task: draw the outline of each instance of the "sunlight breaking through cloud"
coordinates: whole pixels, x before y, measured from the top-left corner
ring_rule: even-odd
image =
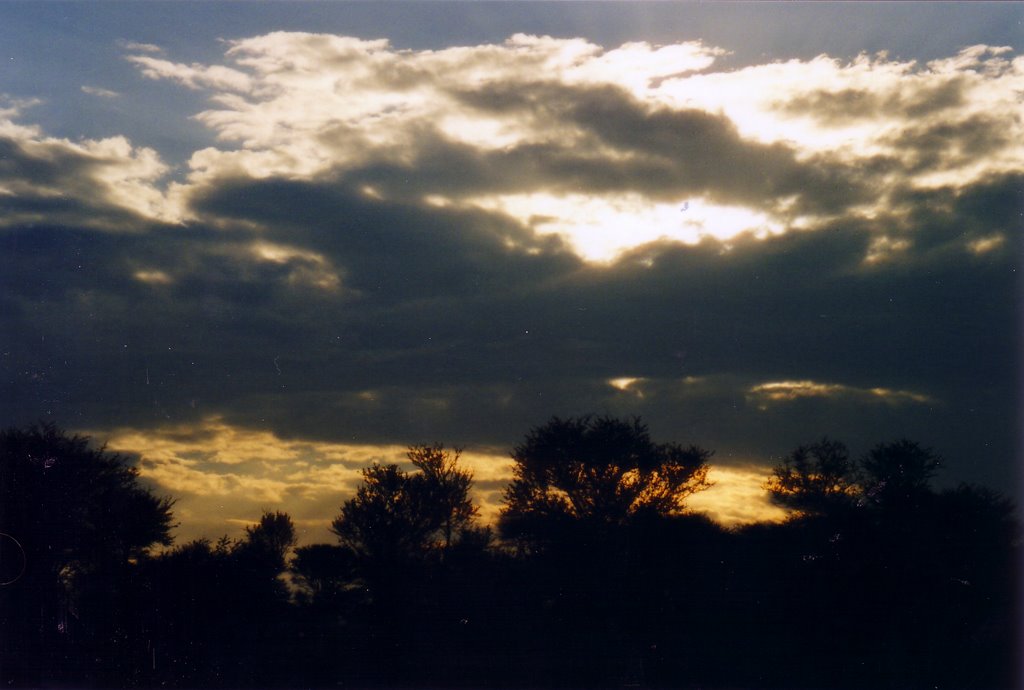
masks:
[[[222,140],[242,145],[195,151],[187,184],[168,187],[166,207],[184,209],[210,186],[230,177],[311,179],[345,176],[373,181],[362,186],[383,199],[426,199],[431,203],[505,213],[536,232],[564,236],[581,257],[603,263],[634,247],[661,239],[694,244],[704,238],[727,240],[743,233],[762,239],[848,211],[874,218],[886,208],[895,182],[911,187],[960,186],[993,174],[1020,169],[1024,161],[1024,135],[1014,94],[1024,88],[1024,58],[1009,58],[1004,47],[972,46],[952,58],[922,64],[893,60],[882,52],[845,62],[825,56],[715,72],[715,63],[726,51],[694,41],[656,47],[639,41],[608,49],[584,40],[516,34],[501,44],[398,51],[388,41],[319,34],[279,32],[230,41],[224,64],[183,64],[141,53],[127,57],[148,78],[169,80],[209,94],[212,107],[195,116]],[[875,244],[868,263],[897,258],[892,247]],[[983,126],[989,140],[973,134]]]
[[[205,536],[215,538],[222,533],[236,534],[240,527],[255,522],[263,510],[282,510],[296,517],[303,543],[333,540],[326,527],[343,502],[353,495],[362,478],[360,470],[375,463],[407,465],[406,447],[393,445],[358,445],[283,438],[269,432],[234,426],[214,416],[196,424],[170,426],[147,430],[123,428],[101,435],[110,451],[138,456],[141,478],[154,484],[158,493],[165,492],[177,498],[176,513],[187,518],[179,531],[179,540]],[[770,503],[762,487],[768,471],[760,467],[712,465],[711,476],[716,484],[708,491],[694,495],[687,503],[691,510],[705,513],[726,527],[781,518],[782,512]],[[511,479],[513,462],[507,453],[493,450],[469,451],[462,453],[460,463],[473,473],[475,485],[472,494],[485,523],[494,524],[503,501],[504,485]],[[626,390],[635,379],[617,379],[611,384]]]
[[[882,387],[862,388],[832,383],[823,383],[807,380],[763,383],[749,388],[748,395],[764,410],[770,403],[787,402],[805,398],[823,398],[830,399],[855,398],[863,400],[873,400],[893,405],[909,403],[924,404],[936,403],[934,399],[929,396],[911,391],[889,389]]]

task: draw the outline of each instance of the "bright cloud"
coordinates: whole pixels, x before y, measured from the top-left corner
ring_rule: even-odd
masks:
[[[144,75],[153,79],[168,79],[179,83],[191,89],[210,88],[234,91],[248,91],[251,87],[249,77],[240,71],[221,66],[186,65],[148,56],[128,56],[129,61],[137,64]]]
[[[157,219],[172,219],[159,183],[169,169],[154,149],[134,146],[123,136],[73,141],[66,139],[45,136],[38,127],[20,125],[15,122],[34,101],[7,101],[7,105],[0,108],[0,143],[6,150],[4,167],[0,171],[0,187],[7,196],[17,197],[21,202],[4,213],[0,225],[10,225],[20,223],[74,219],[83,225],[108,229],[130,227],[124,218],[115,217],[126,213]]]
[[[386,41],[319,34],[277,32],[231,42],[223,65],[182,64],[141,54],[129,58],[146,76],[209,91],[213,107],[195,116],[221,139],[241,147],[203,149],[192,156],[190,185],[171,189],[182,204],[218,180],[232,177],[311,179],[328,175],[383,176],[384,185],[367,185],[384,198],[413,198],[502,212],[538,232],[562,235],[586,259],[606,261],[635,246],[662,239],[693,243],[707,237],[725,240],[746,233],[761,237],[811,225],[810,217],[853,212],[870,219],[894,207],[886,189],[964,184],[984,176],[1024,167],[1024,140],[1016,96],[1024,87],[1024,58],[1008,58],[1005,49],[977,46],[925,65],[864,55],[848,63],[823,56],[714,72],[715,61],[724,51],[695,41],[661,46],[633,42],[610,50],[587,41],[517,34],[503,43],[432,50],[397,50]],[[896,254],[874,251],[868,262]]]
[[[638,194],[598,196],[575,194],[558,196],[540,192],[526,195],[508,195],[476,201],[481,207],[500,211],[516,218],[540,233],[566,236],[579,255],[592,261],[611,261],[632,247],[666,239],[695,244],[708,237],[724,241],[745,233],[757,236],[781,233],[784,229],[780,223],[763,214],[741,206],[724,206],[699,199],[681,199],[674,203],[655,202]]]
[[[882,387],[862,388],[833,383],[822,383],[809,380],[765,382],[750,388],[747,394],[763,409],[767,409],[768,404],[782,402],[788,402],[804,398],[821,398],[832,399],[853,398],[866,401],[875,401],[895,405],[908,403],[927,404],[935,401],[929,396],[911,391],[897,390]]]
[[[695,512],[703,512],[719,523],[729,527],[734,527],[757,522],[776,522],[784,520],[787,516],[786,511],[771,502],[763,486],[770,475],[770,469],[757,465],[735,466],[712,465],[707,478],[714,484],[710,489],[696,494],[688,499],[688,507]]]
[[[325,513],[334,514],[345,500],[352,496],[362,479],[361,470],[375,463],[394,463],[409,467],[405,446],[348,444],[282,438],[272,432],[232,426],[219,417],[210,417],[196,424],[175,425],[146,430],[123,428],[105,434],[89,433],[93,437],[105,439],[108,450],[138,455],[140,475],[177,499],[188,515],[205,516],[207,520],[188,526],[191,531],[181,537],[192,538],[212,529],[211,537],[257,520],[262,509],[280,509],[300,518],[310,529],[303,541],[330,541]],[[497,514],[502,493],[492,487],[511,478],[512,460],[506,455],[485,450],[462,453],[461,462],[483,486],[474,493],[484,519],[492,522]],[[222,522],[209,519],[220,514]]]
[[[263,509],[283,510],[299,518],[297,522],[305,527],[303,542],[333,540],[327,529],[332,515],[351,496],[362,479],[361,470],[375,463],[395,463],[408,467],[406,447],[393,445],[357,445],[282,438],[271,432],[235,427],[214,416],[194,425],[179,425],[147,430],[117,429],[105,435],[108,450],[138,455],[141,476],[178,499],[176,512],[205,518],[187,526],[190,531],[179,537],[216,536],[256,521]],[[754,466],[715,466],[710,475],[716,486],[688,501],[692,511],[706,513],[726,526],[783,518],[783,513],[770,503],[762,487],[768,470]],[[504,452],[485,449],[461,453],[460,463],[472,472],[476,483],[473,494],[485,522],[495,522],[503,500],[503,485],[512,478],[513,460]],[[626,389],[635,379],[616,379],[612,385]]]

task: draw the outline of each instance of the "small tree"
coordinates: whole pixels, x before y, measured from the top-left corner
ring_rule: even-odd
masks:
[[[285,569],[287,553],[295,546],[297,540],[293,523],[288,513],[265,511],[257,524],[245,528],[246,538],[235,547],[240,553],[260,562],[270,571],[278,574]]]
[[[647,427],[638,419],[623,421],[607,417],[587,417],[565,419],[553,418],[543,426],[532,429],[524,442],[513,450],[513,479],[506,491],[500,523],[505,534],[520,531],[537,522],[580,520],[601,523],[621,523],[641,512],[673,516],[684,511],[686,498],[709,487],[707,462],[712,453],[695,446],[685,447],[675,444],[655,444],[650,438]]]

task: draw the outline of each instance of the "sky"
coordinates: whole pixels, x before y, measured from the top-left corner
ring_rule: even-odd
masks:
[[[909,437],[943,457],[940,486],[972,481],[1014,495],[1020,478],[1020,264],[1024,203],[1024,4],[890,3],[0,2],[0,423],[50,421],[126,455],[156,492],[175,496],[179,539],[236,533],[266,510],[288,510],[304,542],[331,540],[326,528],[372,462],[401,462],[409,444],[440,442],[462,448],[487,520],[499,509],[513,446],[554,415],[641,416],[654,438],[713,449],[713,488],[690,503],[727,525],[781,517],[761,489],[770,467],[797,446],[826,436],[844,441],[856,457],[878,443]]]

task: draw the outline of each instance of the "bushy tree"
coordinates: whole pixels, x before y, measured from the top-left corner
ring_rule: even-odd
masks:
[[[450,548],[471,525],[478,512],[469,495],[472,479],[472,473],[458,466],[461,449],[448,450],[441,444],[411,446],[406,455],[417,471],[407,472],[397,465],[374,465],[363,470],[363,482],[354,496],[343,505],[331,528],[343,545],[365,560],[389,564]]]
[[[353,552],[339,545],[327,544],[314,544],[296,548],[290,567],[307,601],[318,602],[333,600],[343,589],[346,583],[355,580],[355,565]]]
[[[533,524],[559,522],[569,519],[601,523],[622,523],[638,513],[671,515],[683,513],[688,496],[711,486],[707,478],[710,452],[695,446],[684,447],[675,443],[657,444],[651,440],[647,426],[638,419],[624,421],[608,417],[587,417],[563,419],[556,417],[529,432],[524,442],[513,449],[513,479],[505,493],[505,503],[500,520],[504,533],[514,533]]]
[[[852,461],[845,445],[840,442],[824,438],[818,442],[797,447],[772,470],[772,474],[765,486],[773,501],[802,515],[824,515],[852,505],[861,492],[856,464]]]
[[[277,661],[289,651],[291,618],[290,592],[282,576],[287,566],[285,558],[296,542],[294,525],[288,513],[265,510],[257,523],[246,527],[242,539],[223,537],[215,542],[199,539],[161,553],[144,564],[143,575],[149,590],[146,640],[149,650],[145,671],[151,675],[137,683],[144,686],[165,685],[195,687],[214,683],[248,687],[270,684],[285,670]]]
[[[93,446],[88,437],[68,434],[53,425],[43,424],[22,428],[10,428],[0,432],[0,531],[18,541],[24,551],[25,572],[17,581],[0,589],[0,657],[7,662],[0,667],[6,681],[25,672],[19,680],[33,684],[40,682],[39,672],[59,675],[66,664],[80,663],[90,667],[96,658],[105,658],[100,649],[112,635],[122,635],[121,595],[130,582],[128,571],[153,546],[171,544],[172,500],[156,496],[140,484],[137,469],[124,457]]]
[[[892,442],[877,444],[860,461],[861,482],[865,499],[876,505],[894,507],[900,505],[914,505],[930,490],[930,482],[941,466],[941,459],[929,448],[922,447],[919,443],[904,439]]]
[[[245,528],[245,537],[236,547],[238,554],[258,563],[261,569],[277,574],[285,570],[287,555],[297,542],[294,525],[289,515],[279,511],[266,511],[262,514],[259,522]]]

